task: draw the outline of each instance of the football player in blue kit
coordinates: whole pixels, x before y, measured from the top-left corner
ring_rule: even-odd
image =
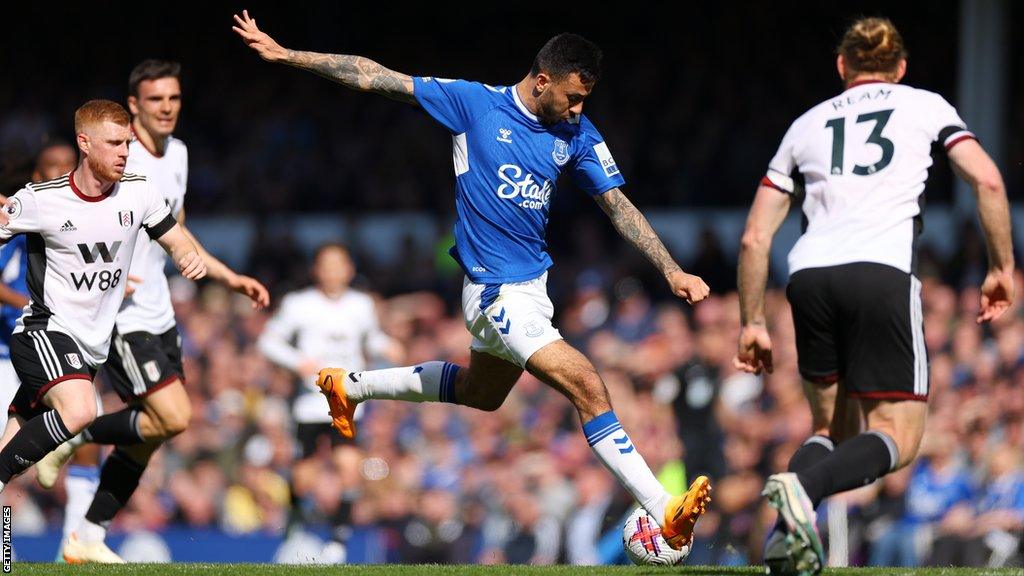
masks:
[[[589,359],[565,342],[551,323],[553,308],[546,291],[546,271],[552,264],[545,239],[550,203],[559,174],[569,172],[578,187],[594,198],[622,236],[643,253],[664,276],[674,294],[692,304],[707,298],[710,289],[700,278],[683,272],[647,221],[619,189],[625,182],[602,136],[581,110],[600,75],[601,50],[575,33],[555,36],[540,50],[528,75],[512,86],[490,86],[476,82],[404,75],[363,57],[305,52],[283,48],[246,13],[235,17],[235,32],[265,60],[308,70],[356,91],[373,92],[419,107],[451,133],[456,187],[455,245],[450,251],[465,273],[462,303],[466,325],[473,337],[469,367],[438,361],[391,369],[351,372],[338,367],[320,370],[317,383],[328,399],[335,428],[345,437],[355,436],[353,413],[357,403],[373,399],[450,402],[492,412],[500,407],[524,369],[567,397],[578,411],[584,434],[595,455],[662,526],[664,538],[676,549],[691,545],[694,524],[710,502],[710,480],[698,476],[685,494],[672,497],[659,483],[618,422],[603,381]]]

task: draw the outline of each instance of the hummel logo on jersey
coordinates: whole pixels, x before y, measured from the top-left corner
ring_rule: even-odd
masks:
[[[512,143],[510,137],[512,133],[512,129],[503,128],[499,128],[500,135],[495,140],[506,143]]]
[[[68,232],[75,231],[78,229],[74,225],[70,219],[64,223],[60,229],[61,232]]]
[[[98,242],[90,247],[86,244],[79,244],[77,245],[83,258],[87,264],[92,264],[96,262],[97,258],[101,258],[103,262],[110,263],[114,261],[118,252],[122,242],[119,240],[108,246],[105,242]]]
[[[546,208],[549,200],[554,191],[554,187],[550,180],[546,180],[542,185],[535,182],[533,174],[525,174],[522,168],[513,164],[504,164],[497,171],[498,176],[504,183],[499,186],[496,192],[499,198],[512,199],[519,197],[525,199],[517,204],[523,208],[538,210]]]

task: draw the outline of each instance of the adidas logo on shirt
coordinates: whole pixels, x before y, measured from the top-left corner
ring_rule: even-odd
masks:
[[[77,229],[71,221],[70,219],[64,223],[60,229],[61,232],[65,232],[76,231]]]

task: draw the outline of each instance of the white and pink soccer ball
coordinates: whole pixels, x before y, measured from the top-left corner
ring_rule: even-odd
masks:
[[[661,534],[661,528],[657,521],[647,513],[643,507],[637,506],[628,517],[623,528],[623,545],[628,556],[633,563],[639,565],[661,565],[668,566],[680,564],[688,557],[690,550],[689,545],[680,550],[676,550],[669,546]]]

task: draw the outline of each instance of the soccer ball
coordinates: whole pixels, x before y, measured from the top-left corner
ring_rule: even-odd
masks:
[[[633,563],[639,565],[663,565],[668,566],[680,564],[688,557],[690,550],[689,546],[685,546],[680,550],[676,550],[669,546],[661,534],[661,528],[657,521],[647,513],[643,507],[637,506],[628,517],[623,528],[623,545],[628,556]]]

